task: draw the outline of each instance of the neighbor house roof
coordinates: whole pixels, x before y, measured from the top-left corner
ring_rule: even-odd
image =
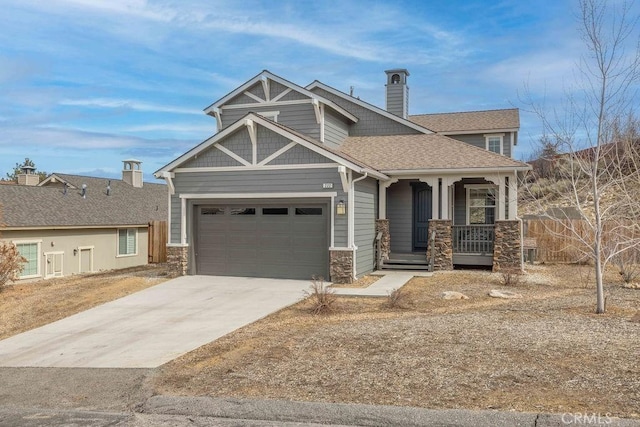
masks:
[[[142,188],[136,188],[120,180],[111,179],[111,189],[109,196],[106,192],[109,179],[62,174],[54,174],[77,188],[67,188],[66,196],[62,186],[36,186],[4,185],[0,186],[0,209],[3,221],[8,229],[15,228],[97,227],[102,226],[143,225],[152,220],[167,220],[167,187],[162,184],[153,184],[145,183]],[[86,199],[81,196],[81,186],[87,184]]]
[[[423,135],[405,135],[348,137],[341,147],[341,151],[359,160],[384,173],[390,173],[398,171],[417,170],[433,171],[438,170],[449,170],[453,172],[462,169],[466,170],[485,169],[527,170],[531,167],[526,164],[512,159],[439,134],[427,134]]]
[[[415,123],[439,133],[449,134],[462,133],[467,133],[475,131],[499,131],[516,130],[520,127],[519,120],[519,113],[518,109],[502,109],[498,110],[493,110],[462,112],[445,113],[412,115],[408,119]]]

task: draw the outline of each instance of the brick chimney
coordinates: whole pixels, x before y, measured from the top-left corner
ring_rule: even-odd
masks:
[[[408,70],[404,69],[394,69],[385,71],[387,75],[386,94],[386,110],[391,113],[403,118],[407,119],[408,115],[409,89],[407,85],[407,78],[409,74]]]
[[[141,161],[133,159],[125,160],[123,162],[122,180],[132,186],[136,188],[143,188],[143,173],[141,169]]]
[[[37,186],[40,181],[39,175],[35,173],[35,168],[30,166],[21,166],[21,173],[17,175],[18,185],[31,186]]]

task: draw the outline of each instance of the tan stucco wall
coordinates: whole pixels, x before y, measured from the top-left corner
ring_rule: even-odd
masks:
[[[147,264],[148,260],[148,231],[146,227],[137,228],[137,254],[132,256],[117,256],[117,242],[118,234],[117,229],[82,229],[60,230],[34,230],[16,231],[2,230],[2,240],[17,241],[41,241],[39,255],[40,261],[40,276],[45,277],[46,263],[45,253],[56,252],[63,252],[63,276],[80,273],[80,250],[74,256],[74,250],[83,247],[93,247],[93,272],[104,270],[116,269]]]

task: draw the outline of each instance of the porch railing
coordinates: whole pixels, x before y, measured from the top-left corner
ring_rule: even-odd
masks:
[[[489,255],[493,254],[495,231],[494,225],[469,225],[459,226],[453,225],[453,253],[466,254],[482,254]]]

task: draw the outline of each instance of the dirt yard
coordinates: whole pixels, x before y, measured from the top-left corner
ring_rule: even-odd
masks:
[[[14,335],[52,322],[162,282],[167,280],[165,267],[149,265],[140,267],[53,279],[33,281],[6,286],[0,293],[0,340]]]
[[[428,278],[415,278],[405,286],[410,306],[405,309],[386,309],[385,299],[340,297],[338,310],[334,314],[315,316],[309,314],[308,303],[302,302],[237,331],[161,367],[155,378],[155,393],[182,395],[253,397],[314,401],[367,403],[438,408],[494,409],[539,412],[608,413],[615,416],[640,418],[640,313],[640,290],[623,288],[616,272],[607,275],[607,315],[595,315],[595,291],[592,285],[584,285],[594,277],[589,267],[573,266],[531,266],[521,284],[509,287],[502,285],[502,275],[473,271],[442,272]],[[521,299],[497,299],[487,296],[490,289],[510,290],[523,295]],[[443,291],[459,291],[470,298],[462,300],[442,300]]]

